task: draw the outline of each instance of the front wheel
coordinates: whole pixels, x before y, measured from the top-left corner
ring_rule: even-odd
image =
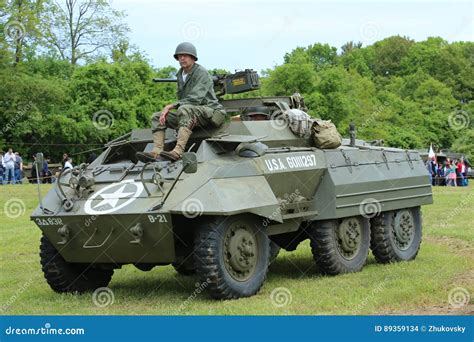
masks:
[[[381,263],[388,263],[402,261],[414,260],[420,248],[422,237],[422,228],[420,208],[416,207],[382,213],[371,220],[371,249],[377,261]]]
[[[276,242],[270,241],[270,253],[269,251],[270,264],[272,264],[278,256],[280,252],[281,248],[275,243]]]
[[[266,232],[257,219],[246,215],[238,215],[229,217],[217,218],[203,223],[200,228],[195,241],[197,271],[211,296],[218,299],[229,299],[252,296],[258,292],[263,284],[268,270],[270,243]]]
[[[45,278],[50,286],[54,291],[59,293],[68,292],[73,292],[81,293],[94,290],[98,288],[107,286],[111,279],[114,272],[114,269],[102,269],[96,268],[89,264],[69,263],[61,256],[47,237],[43,235],[41,239],[40,250],[40,260]]]
[[[357,272],[361,270],[367,259],[370,241],[370,236],[369,221],[360,216],[333,220],[317,222],[313,224],[308,233],[310,238],[313,257],[318,267],[324,274],[333,275],[344,273]]]

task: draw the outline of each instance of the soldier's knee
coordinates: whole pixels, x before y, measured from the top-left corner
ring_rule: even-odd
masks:
[[[196,118],[194,114],[194,106],[192,105],[181,105],[177,110],[176,114],[178,123],[178,127],[186,127],[192,130],[196,123]]]
[[[179,116],[186,115],[190,115],[192,113],[194,105],[182,105],[178,107],[177,111],[177,115]]]
[[[154,124],[155,122],[159,122],[159,119],[161,115],[161,112],[155,112],[154,114],[153,112],[151,119],[151,123]]]

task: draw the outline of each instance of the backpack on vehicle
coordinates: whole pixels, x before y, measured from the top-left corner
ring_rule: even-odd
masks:
[[[333,149],[339,147],[342,143],[342,138],[337,130],[335,125],[329,120],[315,119],[311,127],[311,135],[314,143],[316,147],[324,149]]]

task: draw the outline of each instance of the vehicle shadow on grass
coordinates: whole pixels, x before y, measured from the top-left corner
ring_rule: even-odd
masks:
[[[208,285],[200,281],[197,275],[184,276],[177,273],[163,275],[158,273],[161,271],[158,266],[157,269],[146,273],[146,275],[135,279],[129,277],[126,279],[118,279],[109,286],[115,291],[127,293],[127,296],[132,297],[143,298],[143,295],[157,295],[161,296],[165,294],[178,299],[185,299],[199,289],[202,293],[207,286]]]
[[[111,284],[111,288],[115,291],[127,294],[127,297],[135,297],[142,300],[144,295],[161,296],[166,295],[178,301],[182,301],[192,296],[198,301],[209,301],[211,298],[205,295],[207,284],[201,282],[197,275],[185,276],[172,271],[171,273],[157,267],[151,271],[141,274],[137,277],[130,277],[118,279]],[[284,279],[297,279],[327,277],[320,272],[316,264],[311,256],[295,255],[290,256],[287,255],[276,258],[270,266],[266,281],[274,281]],[[365,266],[376,264],[375,259],[370,255]],[[197,292],[199,296],[194,296]]]
[[[312,257],[313,256],[286,256],[284,257],[277,257],[270,266],[268,275],[268,279],[275,277],[293,279],[317,277],[325,277]],[[377,264],[375,258],[370,254],[364,267]]]
[[[288,256],[286,257],[278,257],[274,260],[270,266],[268,274],[268,279],[277,278],[297,279],[302,278],[308,277],[308,278],[321,275],[316,264],[313,259],[309,256]]]

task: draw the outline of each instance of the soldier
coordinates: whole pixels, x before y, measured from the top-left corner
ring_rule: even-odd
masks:
[[[179,63],[181,67],[177,74],[178,91],[177,89],[178,101],[164,107],[162,111],[158,113],[154,113],[151,120],[152,124],[153,138],[154,146],[151,152],[138,152],[136,155],[139,160],[143,162],[152,162],[163,158],[168,160],[175,161],[180,159],[193,129],[196,125],[204,127],[210,124],[215,115],[225,116],[225,111],[223,106],[219,103],[214,91],[213,82],[211,77],[205,68],[195,62],[198,60],[195,45],[185,42],[178,45],[175,52],[174,57]],[[164,150],[165,131],[167,127],[178,130],[177,143],[173,150],[168,152]],[[177,109],[176,113],[170,111],[173,109]]]

